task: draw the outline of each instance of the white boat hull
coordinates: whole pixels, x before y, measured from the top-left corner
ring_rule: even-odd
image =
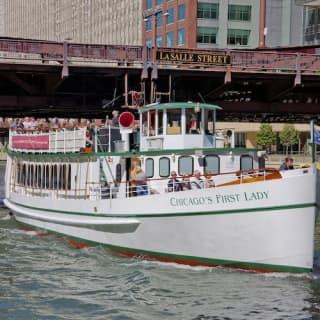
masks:
[[[315,189],[316,174],[296,174],[291,177],[281,179],[207,189],[178,192],[123,199],[111,199],[97,201],[89,200],[59,200],[38,198],[11,192],[5,203],[14,214],[17,221],[36,228],[66,236],[75,241],[91,245],[101,244],[123,254],[131,256],[142,256],[154,259],[196,265],[222,265],[261,271],[277,271],[306,272],[312,270],[314,250],[314,230],[316,211]]]

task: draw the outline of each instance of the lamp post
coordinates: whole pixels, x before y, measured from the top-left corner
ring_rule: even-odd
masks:
[[[148,21],[148,20],[151,16],[152,20],[152,66],[151,79],[150,100],[151,103],[155,102],[155,95],[156,81],[158,78],[158,73],[156,60],[157,42],[157,23],[160,15],[165,16],[169,16],[168,12],[162,13],[163,12],[161,7],[157,7],[153,10],[147,12],[144,16],[144,21]]]

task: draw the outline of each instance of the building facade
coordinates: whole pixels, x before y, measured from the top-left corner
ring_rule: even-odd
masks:
[[[74,42],[93,44],[110,44],[133,45],[141,45],[141,0],[71,0],[0,0],[0,15],[2,7],[5,13],[4,19],[0,19],[0,31],[2,36],[16,37],[45,40],[60,41],[67,39]],[[3,26],[1,31],[1,22]]]
[[[297,5],[291,0],[168,0],[143,0],[144,23],[143,28],[143,42],[150,46],[156,43],[158,46],[169,47],[202,48],[241,48],[248,49],[267,46],[271,47],[296,45],[302,45],[302,31],[303,7]]]

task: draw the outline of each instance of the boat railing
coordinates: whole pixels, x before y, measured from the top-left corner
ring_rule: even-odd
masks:
[[[138,185],[131,185],[130,182],[125,181],[121,182],[110,182],[107,186],[93,187],[90,198],[100,199],[99,197],[103,199],[125,198],[132,197],[167,193],[172,192],[178,192],[196,189],[216,188],[231,185],[246,183],[251,183],[255,182],[282,178],[281,174],[278,170],[271,168],[266,168],[262,169],[254,169],[229,172],[217,174],[207,174],[202,177],[204,183],[196,186],[192,184],[192,179],[191,179],[190,187],[183,182],[183,176],[179,176],[178,178],[181,188],[168,188],[168,178],[148,179],[145,182]],[[124,184],[124,188],[120,187]],[[212,183],[208,183],[209,180]],[[120,190],[126,190],[123,192]]]
[[[213,182],[209,186],[203,178],[204,183],[195,188],[191,186],[189,189],[182,181],[183,176],[177,177],[181,182],[182,188],[168,188],[168,178],[154,179],[148,179],[142,184],[133,186],[127,181],[120,182],[114,181],[115,182],[104,183],[92,181],[87,181],[85,188],[65,188],[49,189],[45,188],[40,185],[32,185],[22,184],[12,181],[10,184],[12,192],[20,193],[36,197],[60,199],[85,199],[97,201],[103,199],[114,199],[170,193],[182,192],[194,189],[219,188],[232,185],[260,182],[276,179],[288,179],[299,175],[312,174],[314,168],[310,167],[282,172],[276,169],[270,168],[228,172],[219,174],[207,174],[205,178]]]
[[[50,131],[28,130],[20,129],[14,130],[10,130],[9,139],[9,149],[17,152],[40,153],[58,153],[79,152],[86,147],[86,128],[64,129],[59,130],[51,129]]]

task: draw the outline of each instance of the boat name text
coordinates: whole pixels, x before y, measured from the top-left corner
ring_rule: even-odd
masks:
[[[269,191],[256,191],[252,192],[235,193],[227,194],[219,194],[219,193],[214,196],[192,197],[182,197],[184,198],[176,197],[170,197],[170,205],[175,207],[178,206],[184,207],[191,206],[207,205],[214,204],[229,204],[236,203],[242,201],[261,201],[269,199]]]

